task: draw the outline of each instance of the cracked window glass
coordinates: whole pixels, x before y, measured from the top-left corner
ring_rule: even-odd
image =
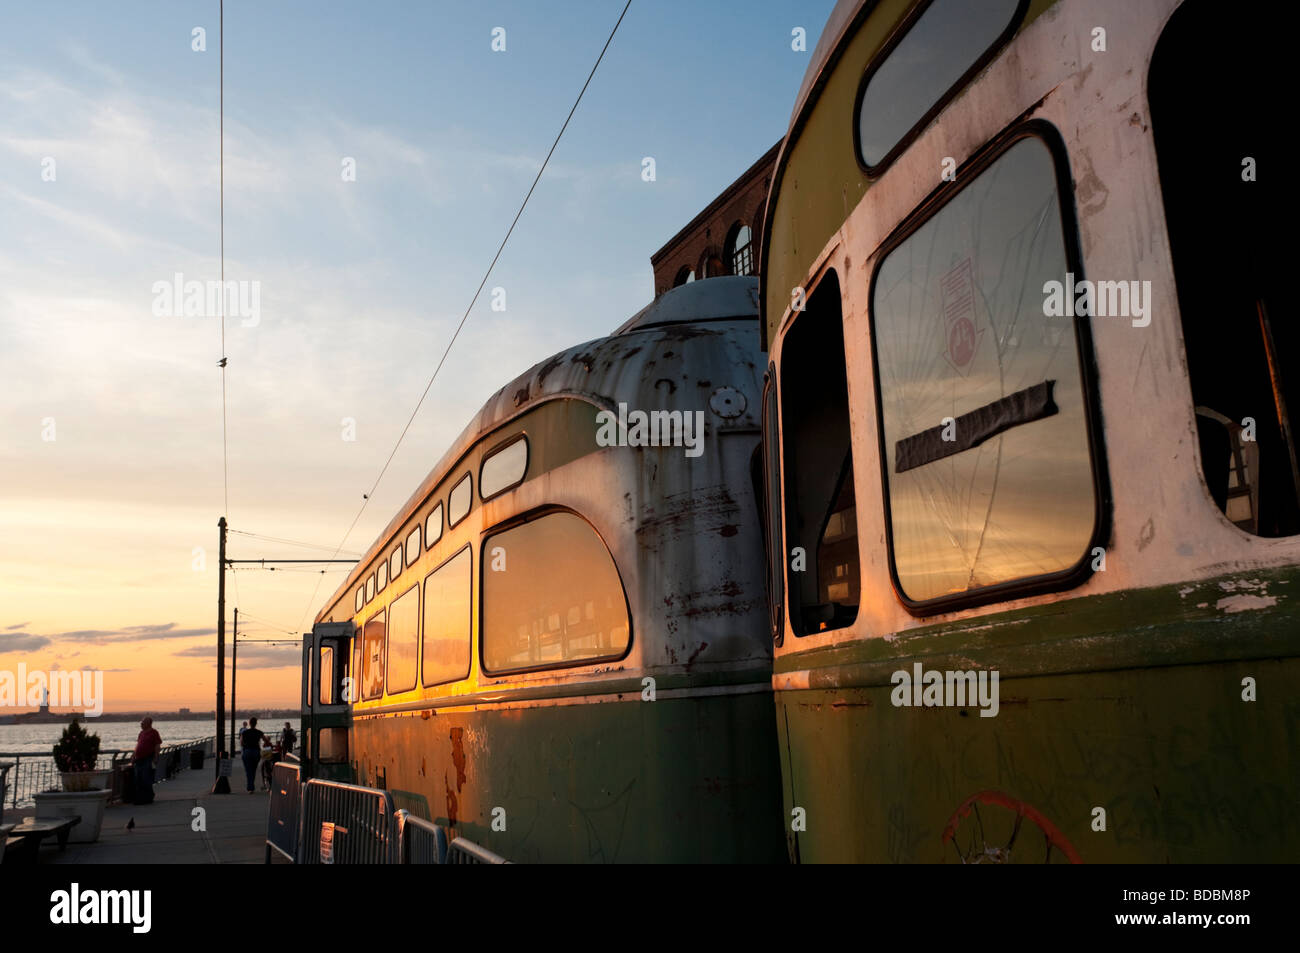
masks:
[[[1042,139],[1027,137],[1017,141],[884,258],[873,285],[871,315],[877,363],[893,564],[903,596],[914,603],[958,596],[972,590],[1071,570],[1085,557],[1097,516],[1078,347],[1071,317],[1046,317],[1044,284],[1064,281],[1068,270],[1053,156]]]

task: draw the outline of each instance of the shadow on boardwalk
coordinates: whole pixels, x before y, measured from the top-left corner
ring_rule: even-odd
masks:
[[[99,841],[89,844],[71,844],[61,853],[53,845],[41,848],[39,862],[46,864],[256,864],[264,863],[268,794],[260,789],[251,796],[243,790],[242,771],[230,779],[233,793],[226,795],[209,794],[214,778],[210,761],[203,769],[181,771],[168,781],[155,785],[155,801],[148,805],[112,804],[106,809]],[[204,808],[206,831],[195,831],[195,807]],[[134,829],[125,827],[134,818]]]

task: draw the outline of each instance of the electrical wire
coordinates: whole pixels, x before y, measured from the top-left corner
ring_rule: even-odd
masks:
[[[354,529],[408,432],[426,397],[488,280],[551,158],[589,86],[633,0],[627,1],[560,129],[471,300],[445,349],[416,405],[368,493],[364,494],[362,503],[335,551],[336,556]],[[303,624],[319,589],[319,579],[303,614]]]

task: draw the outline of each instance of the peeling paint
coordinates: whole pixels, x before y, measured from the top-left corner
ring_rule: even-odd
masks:
[[[1277,598],[1272,596],[1243,595],[1221,598],[1216,604],[1216,608],[1225,613],[1233,613],[1256,610],[1271,607],[1277,604]]]

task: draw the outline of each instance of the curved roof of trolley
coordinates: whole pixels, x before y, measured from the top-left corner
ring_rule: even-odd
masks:
[[[584,399],[605,407],[611,395],[628,392],[627,375],[640,375],[640,363],[610,359],[640,349],[628,336],[657,330],[668,336],[692,336],[687,325],[758,318],[758,280],[753,276],[728,276],[694,281],[668,291],[617,328],[611,335],[578,344],[541,361],[494,393],[461,432],[418,487],[371,544],[350,574],[323,604],[314,618],[317,622],[364,577],[379,554],[386,551],[390,539],[426,502],[447,472],[487,434],[549,398],[565,397]],[[601,373],[592,373],[599,365]]]

